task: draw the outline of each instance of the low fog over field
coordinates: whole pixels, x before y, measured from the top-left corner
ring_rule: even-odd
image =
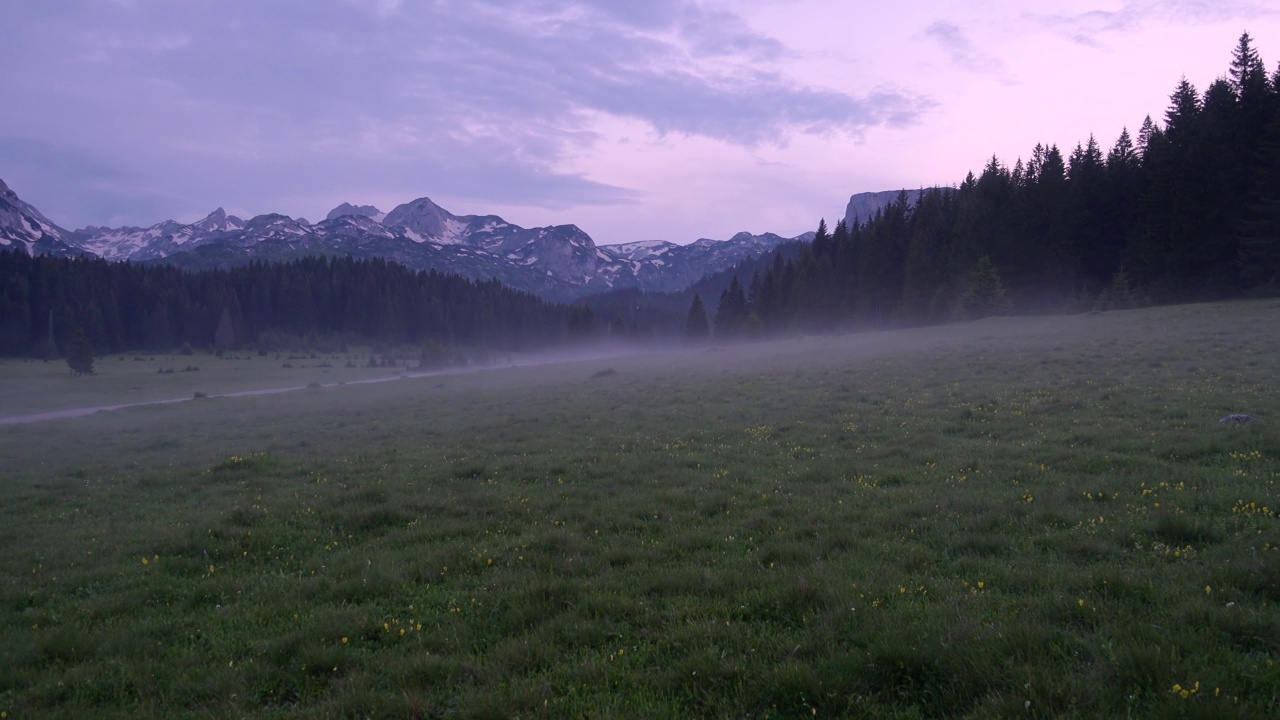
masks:
[[[603,340],[545,352],[494,354],[474,363],[462,362],[449,367],[426,369],[410,351],[399,352],[387,366],[371,366],[387,356],[365,348],[344,352],[282,352],[258,354],[249,350],[224,354],[139,353],[98,358],[93,376],[77,378],[62,361],[6,360],[0,367],[0,395],[5,401],[0,424],[19,424],[140,406],[216,398],[228,399],[317,389],[344,390],[328,398],[336,404],[335,412],[371,401],[360,390],[366,385],[403,380],[412,382],[394,391],[403,398],[420,391],[428,378],[477,374],[476,382],[499,378],[504,386],[525,379],[516,369],[565,364],[567,373],[583,372],[582,366],[606,365],[602,371],[615,375],[619,366],[648,377],[663,370],[687,373],[759,371],[802,372],[811,367],[837,363],[856,364],[875,357],[961,349],[976,344],[1028,343],[1040,341],[1046,332],[1063,341],[1086,341],[1111,328],[1091,315],[1052,318],[998,318],[918,330],[796,336],[782,340],[728,343],[711,341],[650,343]],[[542,373],[528,374],[530,382]]]
[[[794,337],[776,341],[723,344],[710,341],[654,348],[607,341],[549,353],[504,354],[486,358],[486,364],[425,371],[413,359],[401,360],[392,367],[367,367],[370,352],[289,354],[228,353],[225,357],[147,354],[100,358],[94,376],[76,377],[60,362],[9,360],[0,365],[0,395],[4,400],[3,423],[21,423],[115,407],[192,401],[172,410],[177,421],[201,423],[202,417],[219,425],[232,415],[238,428],[263,438],[281,430],[289,437],[305,435],[303,428],[284,426],[272,415],[297,408],[307,415],[339,419],[347,414],[378,410],[393,415],[399,409],[418,414],[467,394],[487,394],[561,386],[555,394],[581,401],[626,390],[640,392],[640,403],[681,403],[680,397],[659,398],[672,383],[697,383],[749,376],[805,379],[847,377],[852,385],[867,386],[874,376],[875,362],[907,363],[927,367],[957,354],[1026,361],[1034,354],[1041,366],[1101,352],[1117,364],[1107,370],[1141,373],[1143,362],[1161,368],[1163,361],[1127,357],[1157,343],[1168,343],[1171,363],[1184,354],[1201,370],[1238,365],[1241,360],[1214,338],[1228,333],[1212,328],[1219,306],[1189,306],[1183,308],[1052,317],[993,318],[926,329]],[[152,417],[165,424],[160,408],[111,412],[99,420],[112,427],[133,425]],[[1178,343],[1146,326],[1166,322],[1165,316],[1176,317],[1181,337],[1198,329],[1201,335]],[[1266,323],[1268,302],[1239,305]],[[972,368],[973,381],[985,380],[982,363]],[[84,445],[89,438],[76,432],[75,444]],[[1152,332],[1145,341],[1135,340],[1135,333]]]
[[[1108,715],[1126,706],[1139,716],[1265,717],[1280,711],[1275,638],[1280,636],[1280,433],[1276,431],[1280,304],[1264,301],[1045,317],[1001,317],[937,328],[693,347],[673,352],[501,359],[507,365],[420,376],[404,369],[348,367],[342,357],[182,359],[201,369],[165,373],[176,357],[102,358],[98,374],[78,378],[52,364],[5,361],[0,374],[4,406],[26,413],[200,392],[209,397],[1,427],[0,542],[0,710],[14,717],[256,715],[268,717],[618,714],[629,717],[815,715]],[[213,396],[283,386],[303,389],[272,395]]]

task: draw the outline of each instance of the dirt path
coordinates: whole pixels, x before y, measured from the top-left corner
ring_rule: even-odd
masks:
[[[249,390],[212,394],[206,396],[178,398],[68,409],[32,414],[0,417],[0,426],[27,424],[86,416],[100,412],[155,405],[165,405],[210,398],[230,398],[273,395],[315,388],[333,388],[337,387],[381,383],[405,379],[424,377],[443,374],[438,372],[408,374],[389,377],[326,384],[311,386],[296,386]]]
[[[315,385],[280,387],[208,394],[202,397],[187,397],[67,409],[33,414],[0,417],[0,426],[18,425],[81,417],[101,412],[155,405],[173,404],[208,398],[231,398],[272,395],[311,389],[346,387],[382,383],[410,379],[469,373],[507,368],[529,367],[614,358],[635,354],[634,352],[605,352],[565,356],[554,356],[530,359],[512,360],[500,365],[458,368],[421,372],[409,372],[385,377]]]

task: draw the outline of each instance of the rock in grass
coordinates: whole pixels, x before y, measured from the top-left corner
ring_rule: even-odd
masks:
[[[1222,424],[1248,424],[1253,423],[1255,419],[1251,415],[1240,413],[1225,415],[1218,422]]]

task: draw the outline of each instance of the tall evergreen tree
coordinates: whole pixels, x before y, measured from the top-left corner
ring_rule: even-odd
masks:
[[[717,337],[726,338],[732,338],[737,336],[744,330],[749,311],[745,293],[736,275],[732,279],[730,287],[722,293],[717,309],[715,319],[715,333]]]
[[[231,312],[229,306],[224,306],[220,316],[214,338],[214,347],[219,353],[231,349],[236,343],[235,333],[231,317]]]
[[[67,366],[78,375],[93,374],[94,357],[93,352],[93,345],[85,333],[81,330],[77,330],[73,336],[68,349]]]
[[[1238,264],[1243,281],[1256,292],[1269,295],[1280,294],[1280,111],[1273,116],[1260,149],[1260,160],[1249,204],[1243,214],[1238,241],[1239,245]]]
[[[1011,304],[1004,290],[1002,281],[995,267],[988,256],[982,256],[970,272],[968,287],[962,298],[962,309],[967,318],[976,319],[994,315],[1002,315],[1009,311]]]
[[[695,342],[704,340],[709,336],[710,330],[706,311],[699,295],[695,294],[687,315],[684,333],[687,340]]]
[[[596,333],[596,318],[594,312],[588,305],[578,305],[573,308],[570,314],[568,322],[568,332],[571,337],[581,340],[594,337]]]
[[[1229,74],[1236,93],[1242,103],[1247,105],[1257,101],[1268,94],[1267,75],[1264,63],[1254,48],[1252,39],[1247,31],[1240,36],[1237,46],[1233,51]]]
[[[814,238],[810,243],[813,253],[820,255],[827,255],[830,251],[830,246],[832,239],[825,222],[825,218],[821,218]]]
[[[1137,147],[1138,152],[1141,158],[1145,161],[1149,150],[1154,143],[1158,144],[1163,134],[1162,130],[1155,123],[1148,114],[1144,120],[1140,128],[1138,136]]]

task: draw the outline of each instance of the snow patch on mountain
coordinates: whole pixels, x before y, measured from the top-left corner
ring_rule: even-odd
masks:
[[[659,256],[671,249],[679,246],[671,242],[659,240],[650,240],[602,246],[601,249],[614,257],[632,260],[639,260]]]
[[[78,254],[77,250],[66,242],[67,232],[47,218],[38,210],[22,200],[0,179],[0,245],[7,247],[21,247],[27,254],[51,254],[59,256],[70,256]]]

